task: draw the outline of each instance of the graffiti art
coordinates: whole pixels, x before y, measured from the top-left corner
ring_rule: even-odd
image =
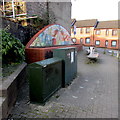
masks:
[[[69,33],[65,28],[60,25],[54,24],[55,25],[51,25],[41,32],[40,33],[35,39],[31,45],[29,46],[32,47],[43,47],[48,46],[63,45],[70,45],[74,43],[71,41],[71,37]]]

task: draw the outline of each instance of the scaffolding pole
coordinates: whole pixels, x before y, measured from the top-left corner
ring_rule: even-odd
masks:
[[[5,17],[5,1],[3,0],[3,13]]]
[[[13,19],[15,19],[15,13],[14,4],[14,0],[12,0],[12,9],[13,15]]]

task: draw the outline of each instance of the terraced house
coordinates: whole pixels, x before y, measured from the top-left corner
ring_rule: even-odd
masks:
[[[117,20],[109,21],[99,21],[96,19],[93,19],[89,20],[82,20],[74,22],[73,23],[73,19],[72,21],[71,36],[73,40],[74,40],[76,44],[83,44],[85,46],[94,46],[103,48],[114,49],[118,49],[120,45],[119,42],[119,37],[118,37],[120,32],[119,25],[118,27],[118,22]]]
[[[118,49],[119,45],[119,38],[118,36],[120,32],[119,33],[120,29],[118,27],[118,20],[113,20],[115,21],[100,21],[96,28],[95,27],[94,34],[94,42],[96,47],[105,47],[109,49]]]
[[[76,33],[75,35],[73,31],[74,27],[72,27],[71,32],[71,37],[74,39],[76,39],[76,44],[83,44],[85,46],[89,46],[94,45],[94,30],[98,22],[97,19],[93,19],[89,20],[83,20],[77,21],[72,25],[75,26],[76,26]]]

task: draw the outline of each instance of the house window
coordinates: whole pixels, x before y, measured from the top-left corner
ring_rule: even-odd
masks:
[[[83,41],[83,38],[80,38],[80,42],[82,45]]]
[[[100,35],[100,30],[96,30],[96,35]]]
[[[111,43],[111,47],[116,47],[117,43],[114,39]]]
[[[83,31],[83,28],[80,28],[80,32],[82,35]]]
[[[100,45],[100,40],[96,40],[95,43],[96,45]]]
[[[112,36],[116,36],[117,34],[117,30],[112,30]]]
[[[86,44],[89,44],[90,42],[90,38],[86,38],[85,41]]]
[[[76,43],[76,38],[72,38],[72,42],[75,43]]]
[[[108,40],[105,41],[105,45],[107,48],[108,44]]]
[[[86,33],[90,33],[90,28],[86,28]]]
[[[106,36],[110,35],[109,34],[109,30],[107,28],[106,32]]]

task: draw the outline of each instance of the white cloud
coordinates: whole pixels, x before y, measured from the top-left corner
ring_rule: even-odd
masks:
[[[118,19],[118,4],[119,0],[72,0],[72,18],[76,18],[78,20],[91,19],[106,20],[113,20]]]

